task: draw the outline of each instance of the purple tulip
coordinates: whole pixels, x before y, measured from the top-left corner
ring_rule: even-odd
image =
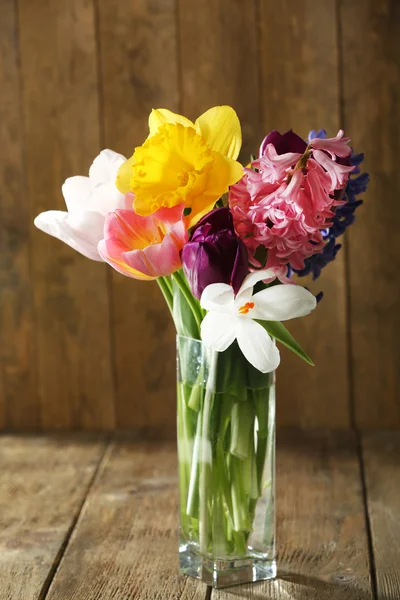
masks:
[[[303,154],[307,147],[307,143],[300,137],[291,130],[287,131],[286,133],[282,134],[275,130],[272,130],[264,139],[260,148],[260,157],[263,156],[267,145],[271,143],[273,144],[278,155],[293,152]]]
[[[232,216],[228,207],[223,207],[210,212],[195,226],[190,241],[185,244],[181,254],[183,269],[193,294],[196,298],[200,298],[203,291],[207,286],[213,283],[222,283],[231,284],[236,295],[249,270],[247,249],[244,244],[235,234]]]

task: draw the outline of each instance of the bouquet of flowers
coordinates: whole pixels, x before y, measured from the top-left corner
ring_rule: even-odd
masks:
[[[324,130],[310,132],[307,142],[291,131],[281,134],[274,130],[263,139],[259,153],[245,168],[237,161],[241,145],[241,126],[235,111],[226,105],[209,109],[194,122],[163,108],[150,112],[148,137],[129,159],[110,150],[103,150],[90,167],[89,177],[70,177],[62,188],[68,212],[48,211],[37,216],[35,226],[65,242],[90,259],[106,262],[123,275],[146,281],[157,280],[171,313],[177,330],[178,379],[178,442],[180,489],[181,569],[216,586],[275,576],[274,521],[274,484],[275,402],[274,372],[281,361],[277,342],[284,344],[308,363],[314,364],[281,322],[309,314],[320,300],[299,284],[299,278],[310,273],[315,280],[327,264],[334,259],[340,247],[336,240],[354,220],[355,210],[362,202],[356,197],[367,188],[368,174],[358,175],[363,156],[354,154],[343,131],[328,139]]]

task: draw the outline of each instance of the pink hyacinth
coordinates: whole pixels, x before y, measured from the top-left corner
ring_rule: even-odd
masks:
[[[263,156],[253,162],[250,169],[245,169],[245,174],[239,182],[230,189],[229,203],[232,213],[236,231],[248,248],[252,264],[256,267],[264,266],[260,262],[256,253],[260,246],[267,249],[267,259],[265,267],[273,269],[280,279],[284,281],[288,265],[297,270],[304,268],[305,259],[322,250],[324,246],[322,231],[330,227],[335,208],[343,203],[339,198],[341,189],[345,187],[350,173],[355,168],[344,164],[342,158],[349,155],[351,151],[348,145],[349,138],[344,138],[341,130],[335,139],[314,139],[307,147],[304,153],[290,152],[279,154],[272,142],[263,146]]]

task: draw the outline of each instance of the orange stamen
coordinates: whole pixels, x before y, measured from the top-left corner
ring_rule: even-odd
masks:
[[[248,302],[242,306],[238,309],[238,312],[241,314],[248,314],[249,311],[254,308],[254,302]]]

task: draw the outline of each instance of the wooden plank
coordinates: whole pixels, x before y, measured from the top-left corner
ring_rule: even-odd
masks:
[[[175,111],[179,110],[175,0],[139,0],[135,2],[113,3],[108,0],[98,0],[99,41],[101,53],[101,63],[104,130],[104,145],[128,156],[132,154],[134,147],[142,144],[148,134],[147,119],[152,107],[166,107]],[[117,427],[126,429],[130,427],[172,425],[175,421],[175,355],[174,330],[168,310],[156,283],[148,283],[131,280],[115,272],[112,275],[112,328],[115,353],[117,386],[116,405]]]
[[[195,2],[179,1],[180,49],[182,100],[183,113],[194,119],[210,107],[221,104],[233,105],[241,120],[243,137],[242,159],[247,162],[251,154],[257,151],[262,133],[260,114],[259,82],[258,73],[259,56],[257,46],[257,17],[254,0],[199,0]]]
[[[400,453],[400,431],[392,432],[372,432],[363,434],[362,439],[369,519],[371,528],[373,553],[376,572],[377,600],[397,600],[400,596],[400,525],[399,521],[400,505],[399,485],[400,475],[399,457]]]
[[[336,135],[339,128],[339,95],[336,5],[335,0],[304,0],[293,2],[289,0],[260,0],[261,34],[261,69],[263,122],[265,132],[276,129],[282,132],[292,128],[301,136],[306,136],[311,129],[325,128],[329,134]],[[302,278],[301,283],[309,286],[314,293],[324,290],[325,297],[314,313],[308,317],[288,324],[289,329],[314,359],[317,366],[313,369],[308,367],[292,353],[283,350],[283,363],[278,374],[278,422],[284,425],[312,427],[347,427],[350,423],[346,305],[346,291],[344,253],[342,248],[336,261],[327,267],[316,283]]]
[[[94,485],[87,498],[82,514],[49,592],[48,600],[65,600],[75,598],[82,600],[96,600],[100,598],[139,598],[143,600],[163,599],[205,600],[206,585],[178,574],[177,505],[178,498],[176,457],[175,444],[157,441],[143,442],[126,440],[114,443],[110,450]]]
[[[56,208],[65,209],[60,187],[67,175],[87,174],[91,162],[99,150],[99,124],[94,10],[92,4],[86,0],[41,1],[21,0],[19,4],[19,16],[25,128],[26,169],[32,219],[40,211]],[[32,239],[32,263],[35,286],[34,293],[37,322],[37,362],[43,428],[84,428],[101,429],[112,428],[114,424],[113,391],[109,337],[109,313],[105,265],[89,261],[58,241],[35,230]]]
[[[372,598],[369,576],[368,553],[359,465],[354,437],[351,432],[302,432],[279,431],[278,435],[277,458],[277,497],[276,502],[277,522],[278,577],[275,581],[242,586],[231,590],[212,592],[212,600],[257,599],[285,600],[289,598],[300,598],[304,600],[367,600]]]
[[[64,543],[73,526],[104,450],[104,443],[94,438],[74,437],[20,437],[2,436],[0,442],[0,597],[9,600],[36,600],[44,597],[47,583],[61,556]]]
[[[400,267],[400,255],[398,247],[398,234],[400,226],[400,212],[398,202],[400,190],[400,178],[397,161],[400,150],[400,48],[398,41],[400,34],[400,5],[397,1],[381,0],[348,0],[341,3],[344,88],[344,112],[346,129],[351,133],[356,150],[365,152],[365,170],[370,173],[371,181],[364,205],[359,212],[356,225],[351,229],[349,239],[350,290],[350,316],[356,425],[361,428],[395,428],[400,426],[400,372],[398,367],[400,360],[400,344],[399,340],[400,316],[397,306],[399,295],[398,275]]]
[[[35,377],[35,355],[34,322],[30,269],[30,217],[22,152],[21,102],[16,8],[14,0],[6,0],[0,4],[0,187],[0,307],[0,355],[2,390],[0,397],[0,428],[36,428],[40,422],[40,409],[36,392]]]

